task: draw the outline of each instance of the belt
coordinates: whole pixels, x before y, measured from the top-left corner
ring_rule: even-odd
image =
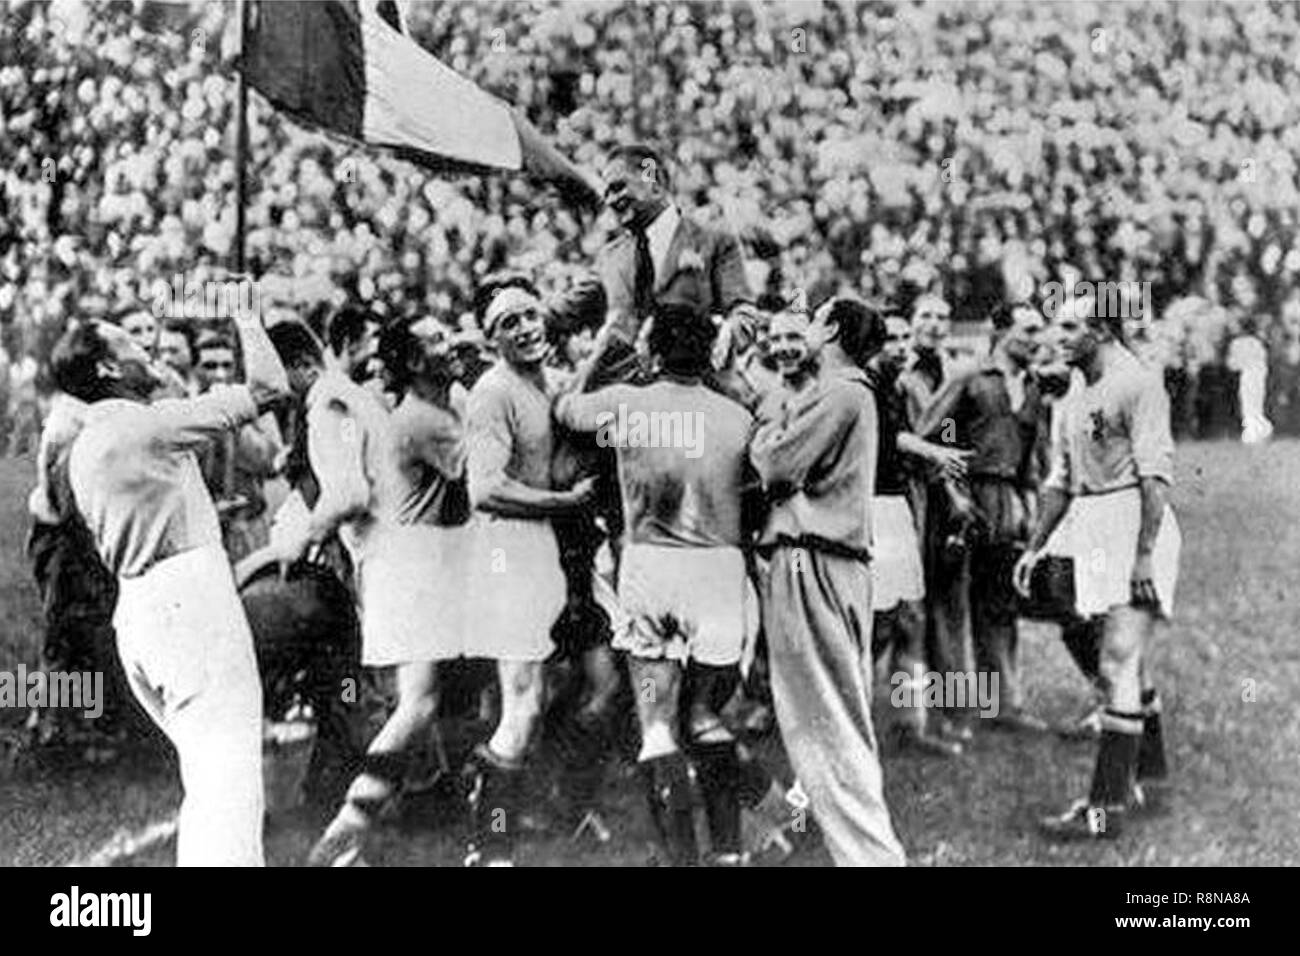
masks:
[[[769,557],[779,548],[802,548],[862,562],[871,562],[870,550],[858,548],[815,535],[801,535],[797,537],[781,534],[776,540],[760,543],[757,549],[762,556]]]
[[[1140,488],[1140,483],[1134,482],[1119,487],[1096,490],[1091,490],[1084,488],[1075,493],[1074,497],[1089,497],[1102,496],[1135,489]]]

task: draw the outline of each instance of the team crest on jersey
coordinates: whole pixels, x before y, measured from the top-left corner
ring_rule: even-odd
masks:
[[[1090,435],[1092,440],[1099,443],[1105,439],[1107,430],[1106,419],[1101,409],[1095,409],[1088,415],[1092,426]]]

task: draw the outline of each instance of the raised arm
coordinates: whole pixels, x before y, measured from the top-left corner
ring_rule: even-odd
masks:
[[[345,522],[365,515],[369,511],[370,487],[363,464],[365,435],[342,403],[332,401],[312,410],[308,418],[308,446],[309,458],[320,487],[320,495],[311,513],[308,534],[308,544],[322,544]]]
[[[237,315],[235,322],[240,341],[245,371],[246,383],[259,410],[264,410],[271,404],[287,395],[289,391],[287,374],[258,316]]]

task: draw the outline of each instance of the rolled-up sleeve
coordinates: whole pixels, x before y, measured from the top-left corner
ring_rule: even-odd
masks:
[[[214,437],[256,420],[260,414],[251,392],[247,386],[237,385],[215,388],[203,395],[190,399],[167,399],[158,401],[153,406],[158,412],[163,438],[168,443],[181,448],[194,448],[204,445]]]
[[[1159,478],[1172,485],[1174,446],[1170,424],[1169,401],[1162,382],[1153,375],[1144,378],[1132,404],[1130,425],[1133,459],[1139,478]]]

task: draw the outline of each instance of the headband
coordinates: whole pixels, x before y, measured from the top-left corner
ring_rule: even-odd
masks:
[[[540,308],[540,303],[537,297],[531,293],[517,287],[509,287],[502,290],[494,296],[485,311],[483,322],[484,335],[490,339],[495,335],[497,323],[508,314],[528,308]]]

